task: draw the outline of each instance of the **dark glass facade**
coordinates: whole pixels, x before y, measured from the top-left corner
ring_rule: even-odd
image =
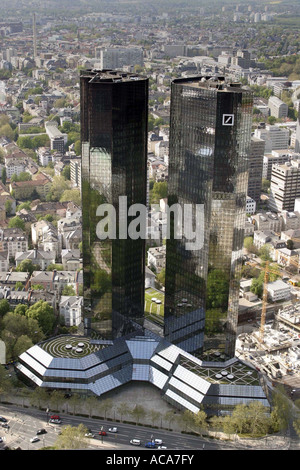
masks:
[[[87,334],[109,339],[114,339],[142,326],[144,318],[144,291],[145,239],[131,239],[127,234],[127,228],[133,218],[127,217],[127,209],[134,204],[146,204],[147,123],[148,117],[148,79],[134,74],[112,71],[86,70],[81,72],[80,82],[81,90],[81,118],[83,238],[84,320]],[[105,231],[116,225],[115,236],[111,233],[105,240],[99,237],[99,222],[108,221]],[[108,210],[104,212],[98,208],[108,203]],[[120,202],[120,197],[126,198],[124,207]],[[108,219],[108,215],[115,214],[115,220]]]
[[[165,303],[165,338],[187,351],[206,355],[215,350],[230,357],[234,356],[238,310],[240,270],[242,262],[242,251],[244,234],[245,212],[248,178],[248,157],[251,135],[253,97],[251,93],[237,85],[226,83],[223,78],[215,79],[208,77],[192,77],[187,79],[177,79],[172,82],[171,98],[168,205],[179,204],[184,212],[187,203],[193,208],[190,221],[196,231],[196,206],[201,205],[203,215],[199,229],[202,234],[202,246],[187,250],[185,236],[178,240],[174,235],[174,228],[178,224],[174,216],[171,225],[171,236],[167,241]]]

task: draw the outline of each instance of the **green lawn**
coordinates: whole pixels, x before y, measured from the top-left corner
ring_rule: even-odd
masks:
[[[145,311],[146,315],[153,316],[153,314],[156,318],[158,315],[162,320],[164,313],[164,295],[163,293],[152,288],[149,288],[145,290]],[[161,301],[161,304],[158,304],[150,299],[155,298]]]

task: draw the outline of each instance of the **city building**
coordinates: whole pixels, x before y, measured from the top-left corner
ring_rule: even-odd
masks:
[[[283,149],[288,149],[289,145],[289,130],[285,128],[281,128],[275,125],[266,125],[265,128],[257,128],[254,132],[254,136],[261,139],[265,141],[265,153],[270,153],[274,150]]]
[[[170,208],[174,205],[186,213],[186,224],[171,212],[170,235],[167,240],[165,295],[165,321],[164,330],[165,338],[188,352],[207,354],[211,351],[221,351],[230,357],[234,356],[239,300],[239,275],[242,262],[242,251],[244,236],[246,197],[248,184],[248,159],[251,135],[251,117],[253,102],[252,93],[237,84],[229,83],[223,78],[199,77],[177,79],[172,82],[171,97],[168,203]],[[193,229],[200,239],[190,242]],[[183,237],[177,237],[178,228],[182,229]],[[200,213],[197,221],[196,210]]]
[[[249,159],[249,167],[248,190],[248,196],[250,197],[258,204],[260,200],[262,185],[263,161],[264,157],[265,141],[264,141],[253,136],[251,139]]]
[[[82,319],[82,309],[83,301],[82,297],[76,296],[61,296],[59,306],[59,313],[64,319],[65,325],[69,327],[72,326],[77,326],[81,323]]]
[[[81,191],[81,158],[71,159],[70,162],[70,179],[74,186],[79,188]]]
[[[143,66],[144,61],[143,58],[143,52],[142,48],[134,47],[108,47],[100,50],[96,50],[96,57],[100,59],[100,62],[99,66],[101,70],[110,69],[118,70],[123,68],[125,66],[133,66],[138,65]]]
[[[65,146],[67,143],[67,134],[61,132],[58,128],[58,123],[55,121],[46,121],[45,126],[46,132],[50,140],[50,148],[51,150],[55,150],[63,154],[64,154],[65,150]]]
[[[296,198],[300,197],[300,161],[296,160],[292,160],[291,162],[280,165],[273,165],[272,172],[270,190],[270,195],[268,203],[270,209],[276,212],[280,212],[285,210],[289,211],[293,211]]]
[[[256,211],[256,201],[250,197],[248,196],[247,195],[246,202],[246,213],[249,214],[254,214]]]
[[[281,99],[276,96],[271,96],[268,101],[268,106],[270,109],[270,115],[275,117],[278,118],[286,118],[288,114],[288,105],[281,100]]]
[[[287,300],[290,298],[291,292],[291,286],[279,279],[280,280],[273,281],[275,282],[268,283],[267,289],[268,291],[268,295],[272,301],[276,302],[277,301],[283,300]]]
[[[100,337],[108,339],[119,337],[136,328],[142,329],[144,318],[145,258],[145,237],[133,238],[129,232],[129,222],[135,221],[131,215],[133,204],[139,204],[146,208],[147,154],[148,88],[148,78],[131,73],[113,71],[83,70],[80,77],[81,95],[82,186],[83,228],[84,321],[86,334],[90,335],[93,329]],[[101,212],[103,207],[109,207],[110,214],[115,223],[110,224],[106,222],[116,232],[107,234],[104,228],[105,214]]]

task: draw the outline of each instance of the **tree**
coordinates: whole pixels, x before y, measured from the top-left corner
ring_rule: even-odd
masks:
[[[125,416],[129,415],[130,411],[130,409],[127,403],[126,402],[122,402],[117,409],[117,411],[120,415],[121,416],[120,420],[122,421],[123,420],[123,416]]]
[[[11,383],[8,377],[7,371],[1,363],[0,366],[0,395],[1,395],[9,393],[12,387]]]
[[[25,222],[18,216],[16,216],[9,220],[8,227],[11,228],[19,228],[24,231],[25,231]]]
[[[53,179],[49,193],[48,197],[49,196],[50,200],[55,201],[59,201],[63,194],[65,190],[71,189],[71,183],[63,178],[63,176],[54,176]]]
[[[249,253],[257,254],[257,249],[254,244],[253,241],[253,237],[249,236],[251,237],[245,237],[244,242],[244,246]]]
[[[261,297],[263,292],[263,280],[262,276],[257,277],[259,278],[253,278],[251,284],[250,291],[259,297]]]
[[[29,318],[36,319],[40,327],[45,334],[51,334],[55,321],[55,317],[53,308],[45,301],[40,300],[34,304],[27,310],[26,315]]]
[[[161,199],[166,198],[168,194],[168,183],[166,182],[155,182],[153,186],[153,188],[151,192],[150,201],[153,204],[158,204],[160,200]]]
[[[0,317],[3,317],[6,313],[10,311],[10,306],[9,302],[5,299],[1,299],[0,302]]]
[[[106,399],[100,402],[100,410],[105,413],[104,414],[105,420],[106,418],[107,411],[111,410],[113,405],[113,401],[110,399]]]
[[[82,424],[79,424],[76,428],[70,425],[64,426],[54,445],[55,449],[60,450],[66,449],[69,450],[83,449],[88,447],[88,440],[84,435],[88,433],[88,429]]]
[[[134,408],[131,412],[132,417],[136,420],[136,424],[138,424],[141,418],[145,416],[146,414],[146,410],[140,405],[136,404]]]
[[[76,294],[75,290],[74,289],[71,285],[67,285],[63,288],[62,293],[62,295],[67,296],[75,296]]]
[[[79,139],[75,141],[74,146],[74,150],[77,156],[80,156],[81,154],[81,142]]]
[[[6,186],[7,174],[6,169],[7,168],[3,167],[1,176],[1,180],[4,186],[5,184]]]
[[[34,271],[39,269],[39,266],[35,264],[33,264],[32,260],[28,259],[25,259],[21,261],[21,263],[17,266],[16,271],[19,272],[28,272],[31,276],[33,272]]]
[[[68,189],[64,191],[60,199],[60,202],[66,202],[71,201],[75,203],[76,205],[80,207],[81,205],[81,197],[80,190],[78,189]]]
[[[165,283],[165,268],[162,268],[162,269],[158,275],[157,273],[157,279],[164,287]]]

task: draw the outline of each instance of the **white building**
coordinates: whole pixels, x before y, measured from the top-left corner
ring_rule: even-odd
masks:
[[[254,214],[256,211],[256,201],[249,196],[247,196],[246,201],[246,213],[249,214]]]
[[[270,115],[275,117],[278,118],[286,118],[288,115],[288,105],[276,96],[271,96],[268,101],[268,105],[270,109]]]
[[[53,161],[52,156],[52,154],[49,148],[44,147],[40,147],[39,149],[38,147],[37,153],[39,164],[42,166],[46,166],[51,162]]]
[[[276,280],[276,281],[269,283],[267,287],[268,293],[269,296],[271,300],[275,302],[275,301],[286,300],[290,298],[291,292],[291,286],[290,286],[281,280]]]
[[[60,315],[64,318],[65,325],[69,327],[74,326],[78,326],[81,322],[82,317],[83,297],[75,296],[61,296],[59,307],[59,311]]]

